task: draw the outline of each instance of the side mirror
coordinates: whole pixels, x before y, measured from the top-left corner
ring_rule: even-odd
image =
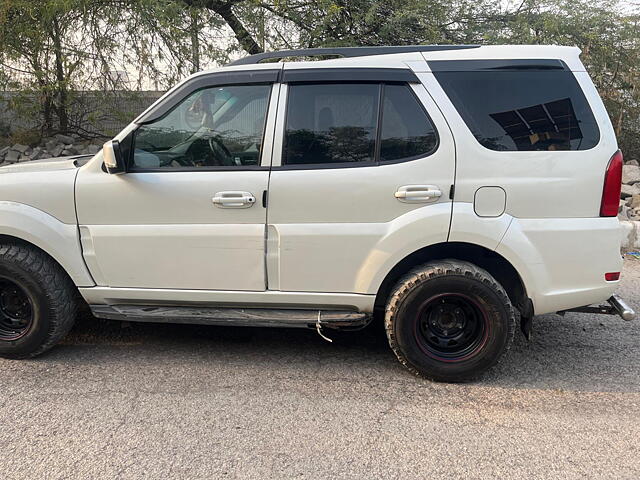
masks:
[[[105,143],[103,147],[103,156],[104,164],[109,174],[121,174],[126,172],[126,165],[124,157],[122,154],[119,141],[116,140],[112,140]]]

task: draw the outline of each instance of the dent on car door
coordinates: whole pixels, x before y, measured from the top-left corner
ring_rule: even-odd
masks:
[[[451,201],[448,196],[454,175],[454,148],[450,130],[423,86],[404,82],[289,83],[281,100],[278,130],[283,133],[282,147],[275,150],[270,182],[267,268],[270,288],[297,291],[375,293],[383,274],[401,257],[429,244],[446,241],[451,211]]]
[[[264,138],[272,89],[278,89],[270,84],[210,86],[189,94],[173,109],[159,119],[142,125],[133,134],[129,172],[118,177],[101,171],[82,172],[78,182],[78,213],[86,259],[98,284],[115,287],[215,290],[265,290],[264,241],[266,210],[259,201],[268,183],[268,165],[271,149]]]

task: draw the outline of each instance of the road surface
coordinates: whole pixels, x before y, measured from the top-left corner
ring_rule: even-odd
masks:
[[[0,360],[0,470],[3,479],[115,478],[129,479],[204,478],[280,479],[285,478],[405,478],[597,478],[638,479],[640,470],[640,322],[627,323],[616,317],[572,313],[564,318],[551,314],[536,319],[533,342],[528,343],[518,334],[513,347],[501,364],[478,382],[460,385],[436,384],[410,375],[396,362],[379,328],[350,334],[329,345],[313,331],[137,324],[125,328],[117,322],[82,319],[64,343],[42,358],[28,361]],[[640,311],[640,260],[627,257],[620,293]]]

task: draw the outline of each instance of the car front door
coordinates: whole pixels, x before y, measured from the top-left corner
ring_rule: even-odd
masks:
[[[283,138],[275,146],[269,193],[267,265],[269,288],[284,291],[374,293],[382,280],[380,275],[392,268],[395,261],[425,246],[446,241],[451,217],[450,189],[454,182],[455,153],[452,135],[445,121],[426,90],[407,69],[329,69],[313,71],[298,70],[285,64],[276,138]]]
[[[127,174],[110,175],[100,168],[83,168],[79,173],[76,190],[80,231],[85,259],[97,284],[102,286],[128,288],[265,291],[264,246],[266,211],[262,196],[268,187],[269,165],[271,158],[271,135],[264,139],[268,123],[273,121],[273,115],[269,114],[271,100],[274,109],[279,87],[272,82],[262,82],[260,75],[245,79],[240,73],[232,76],[201,78],[190,88],[177,88],[172,105],[153,109],[151,119],[147,118],[120,142],[130,162]]]

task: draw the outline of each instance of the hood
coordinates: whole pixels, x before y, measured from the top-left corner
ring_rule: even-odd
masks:
[[[77,168],[85,164],[94,155],[86,155],[78,156],[60,157],[17,163],[0,167],[0,174],[23,172],[41,172],[67,170]]]

